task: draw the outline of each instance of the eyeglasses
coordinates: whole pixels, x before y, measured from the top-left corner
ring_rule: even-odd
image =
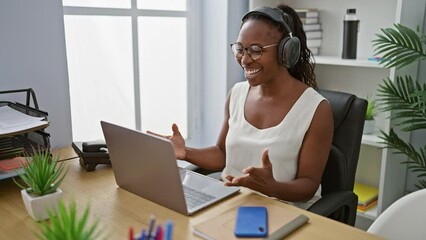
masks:
[[[262,46],[258,44],[253,44],[246,48],[243,47],[241,43],[232,43],[234,44],[230,44],[232,51],[234,55],[237,59],[241,59],[244,55],[244,50],[252,60],[259,60],[261,57],[264,49],[276,46],[279,44],[274,44],[270,45]]]

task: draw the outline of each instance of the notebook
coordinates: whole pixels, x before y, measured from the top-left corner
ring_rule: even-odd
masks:
[[[235,232],[237,212],[240,206],[262,206],[267,208],[268,216],[268,227],[269,233],[267,237],[262,239],[273,240],[282,239],[304,225],[309,221],[309,217],[301,213],[286,207],[281,207],[268,202],[263,201],[258,198],[253,198],[244,202],[240,205],[236,206],[217,216],[195,225],[192,230],[194,235],[209,240],[220,240],[225,239],[229,240],[236,239],[242,239],[235,236]],[[259,195],[259,197],[264,197]]]
[[[169,140],[127,128],[103,121],[100,121],[109,153],[110,159],[116,182],[119,187],[156,203],[185,215],[190,215],[238,192],[239,187],[227,187],[220,181],[183,168],[178,167],[173,148]]]
[[[364,206],[364,207],[377,200],[378,196],[378,188],[368,185],[357,182],[355,182],[353,191],[358,195],[358,206]]]

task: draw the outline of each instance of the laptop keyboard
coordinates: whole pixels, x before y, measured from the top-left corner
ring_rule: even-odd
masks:
[[[213,196],[200,191],[194,189],[184,185],[183,186],[186,202],[188,209],[191,209],[207,202],[213,199],[215,197]]]

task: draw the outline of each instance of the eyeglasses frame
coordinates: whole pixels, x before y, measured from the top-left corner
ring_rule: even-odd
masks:
[[[241,43],[235,42],[237,43],[234,43],[230,44],[231,50],[233,53],[235,58],[240,59],[244,56],[245,52],[247,53],[250,58],[254,61],[258,60],[262,57],[264,49],[280,45],[278,43],[276,44],[272,44],[264,46],[262,46],[258,44],[253,44],[248,47],[244,48]],[[253,46],[254,45],[255,45],[261,48],[261,50],[262,50],[260,55],[259,58],[255,59],[252,58],[251,54],[249,54],[247,50]],[[234,44],[238,44],[242,46],[243,48],[243,52],[241,57],[237,57],[234,52],[233,49],[233,45],[236,45]]]

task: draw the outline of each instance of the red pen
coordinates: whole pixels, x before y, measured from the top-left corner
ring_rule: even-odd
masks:
[[[129,227],[129,240],[134,240],[134,231],[132,227]]]
[[[158,225],[156,231],[155,240],[163,240],[163,230],[161,225]]]

